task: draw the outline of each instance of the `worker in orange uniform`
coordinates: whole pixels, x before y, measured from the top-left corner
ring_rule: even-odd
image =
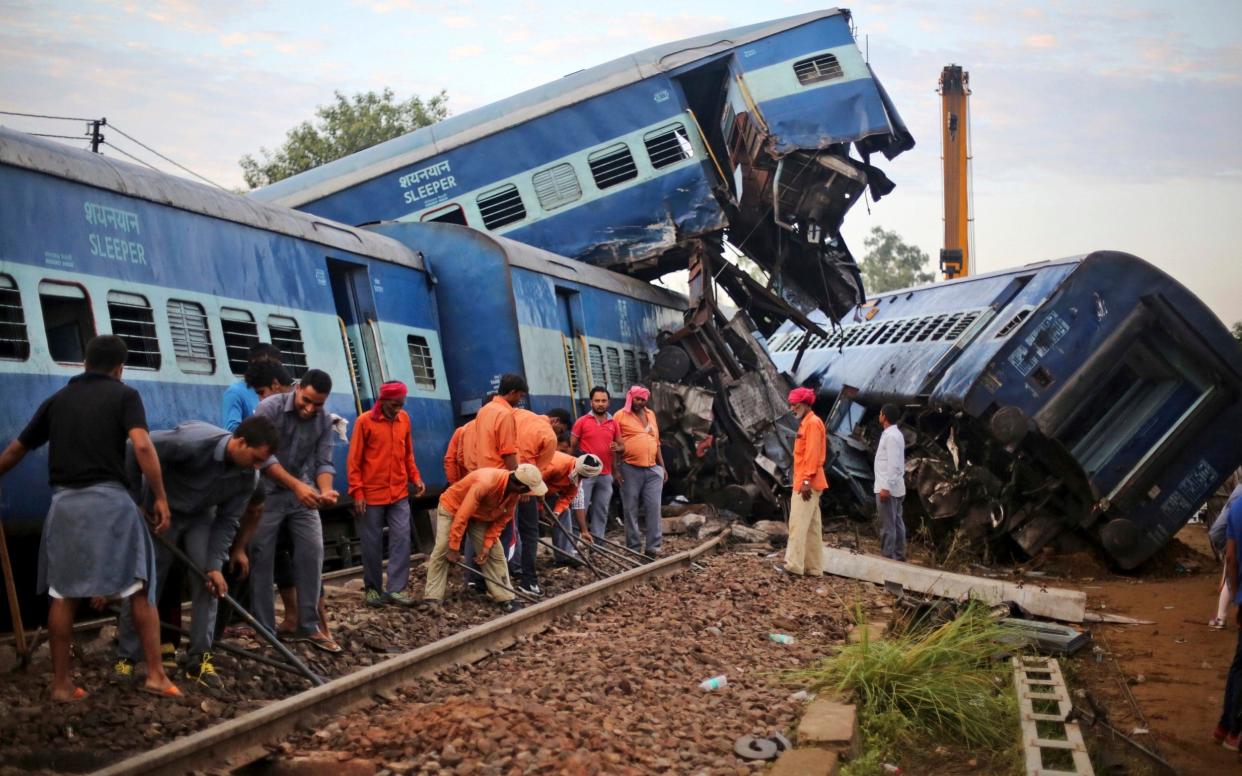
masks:
[[[587,523],[585,505],[577,498],[581,493],[581,484],[599,475],[603,467],[602,461],[596,455],[586,454],[576,457],[558,450],[547,466],[541,469],[541,474],[550,492],[558,498],[552,510],[559,527],[554,532],[554,545],[565,554],[558,557],[558,561],[572,565],[580,565],[573,539],[574,530],[570,522],[570,511],[572,506],[572,519],[577,521],[577,534],[588,544],[594,543]]]
[[[467,423],[457,428],[452,435],[444,457],[443,463],[447,481],[450,485],[458,481],[468,473],[466,466],[464,453],[468,445],[473,445],[473,419]]]
[[[662,542],[661,509],[662,488],[668,478],[660,448],[659,431],[654,411],[646,407],[650,391],[641,385],[634,385],[628,391],[624,407],[613,415],[619,430],[622,459],[614,474],[620,485],[627,545],[633,552],[642,552],[642,535],[639,530],[638,515],[641,505],[646,521],[646,554],[648,558],[658,557]]]
[[[531,463],[541,470],[550,463],[556,451],[558,435],[569,428],[570,418],[568,411],[558,407],[541,416],[524,408],[514,408],[513,413],[517,438],[517,455],[519,463]],[[532,499],[522,499],[517,507],[516,522],[518,537],[517,568],[511,568],[511,576],[517,580],[519,589],[532,595],[539,596],[543,594],[537,579],[536,562],[539,534],[539,515],[537,503]]]
[[[816,395],[811,388],[799,387],[790,392],[788,399],[791,412],[800,420],[794,447],[793,493],[791,497],[788,540],[783,571],[794,575],[821,576],[824,568],[820,497],[828,485],[824,472],[827,445],[825,424],[811,409]]]
[[[500,380],[497,395],[481,407],[475,418],[474,463],[476,468],[502,468],[513,470],[517,467],[517,435],[513,409],[527,396],[529,390],[525,378],[516,374],[503,374]]]
[[[381,386],[378,400],[370,411],[359,416],[352,434],[347,463],[349,493],[352,497],[355,517],[359,520],[364,584],[364,603],[369,606],[389,604],[412,606],[417,602],[405,592],[410,576],[410,522],[409,485],[413,484],[415,496],[421,496],[426,489],[415,462],[410,420],[403,408],[408,393],[404,382],[392,381]],[[389,557],[387,587],[382,584],[383,527],[388,526]]]
[[[436,543],[428,562],[423,604],[433,608],[440,607],[445,593],[449,564],[461,562],[463,538],[468,534],[478,551],[474,559],[482,568],[488,594],[508,612],[521,608],[510,589],[511,585],[503,550],[497,541],[504,526],[512,520],[518,499],[526,493],[540,498],[548,491],[537,468],[530,464],[521,464],[513,471],[496,468],[478,469],[448,488],[440,497],[437,513]]]

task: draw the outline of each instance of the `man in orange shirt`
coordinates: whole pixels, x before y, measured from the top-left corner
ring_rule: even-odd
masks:
[[[474,463],[476,468],[502,468],[513,470],[517,467],[517,434],[513,410],[526,396],[529,390],[524,378],[516,374],[503,374],[500,380],[497,395],[481,407],[475,418]]]
[[[577,550],[574,544],[574,536],[581,536],[586,543],[594,544],[587,524],[585,506],[580,499],[582,483],[600,475],[602,468],[602,461],[592,453],[575,457],[559,449],[547,466],[541,469],[541,474],[551,494],[558,497],[552,510],[559,526],[554,532],[553,544],[565,554],[557,556],[558,564],[580,565]],[[571,522],[571,511],[573,520],[577,522],[576,532]]]
[[[474,560],[483,568],[489,595],[509,612],[521,608],[507,588],[511,586],[503,550],[497,541],[505,525],[512,520],[518,499],[526,493],[540,498],[548,491],[537,468],[530,464],[521,464],[513,471],[495,468],[480,469],[470,473],[441,494],[437,511],[436,544],[428,562],[423,603],[434,608],[440,606],[444,597],[450,563],[461,562],[463,537],[468,533],[474,546],[479,548]]]
[[[790,392],[788,399],[791,410],[800,422],[794,446],[793,492],[791,499],[787,548],[783,570],[793,575],[819,576],[823,574],[823,547],[820,497],[828,485],[824,472],[827,445],[825,424],[811,409],[816,397],[812,389],[800,387]]]
[[[641,504],[646,520],[646,543],[645,554],[650,558],[658,557],[662,542],[661,505],[662,488],[667,479],[659,441],[659,433],[655,413],[646,406],[650,395],[649,390],[640,385],[635,385],[628,390],[625,406],[614,414],[623,448],[621,461],[614,474],[620,485],[627,544],[635,553],[643,551],[638,515]]]
[[[455,430],[451,438],[443,460],[444,468],[448,484],[456,483],[468,473],[465,463],[464,454],[467,444],[472,445],[473,441],[472,433],[474,420],[472,420]]]
[[[513,415],[516,428],[518,459],[519,463],[531,463],[541,470],[550,463],[556,451],[558,435],[569,428],[570,418],[568,411],[558,407],[541,416],[524,408],[514,408]],[[533,499],[522,499],[519,503],[516,515],[516,526],[518,533],[518,568],[511,569],[511,575],[517,580],[520,589],[533,595],[543,595],[537,579],[536,562],[539,533],[539,517],[538,506]]]
[[[426,490],[414,460],[410,418],[403,408],[407,393],[405,384],[393,381],[381,385],[379,397],[371,411],[358,416],[351,439],[347,463],[349,493],[353,497],[355,517],[359,519],[366,606],[380,606],[386,603],[412,607],[416,602],[404,592],[409,580],[410,534],[409,484],[413,483],[416,496],[421,496]],[[383,526],[388,526],[389,552],[388,581],[386,592],[382,582]]]

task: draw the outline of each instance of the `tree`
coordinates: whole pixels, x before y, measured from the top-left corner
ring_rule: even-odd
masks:
[[[860,265],[866,292],[870,295],[931,282],[936,275],[928,268],[930,261],[928,254],[916,246],[907,244],[894,232],[886,230],[879,226],[874,226],[864,242],[867,251]]]
[[[1232,325],[1231,330],[1234,337],[1240,342],[1242,342],[1242,321],[1237,321]]]
[[[261,161],[246,153],[239,161],[246,184],[252,189],[272,183],[439,121],[448,115],[448,96],[444,90],[425,101],[416,95],[403,102],[396,102],[392,89],[386,88],[381,92],[356,93],[350,98],[338,91],[334,93],[334,102],[316,107],[317,122],[303,121],[288,132],[284,143],[275,152],[260,148]]]

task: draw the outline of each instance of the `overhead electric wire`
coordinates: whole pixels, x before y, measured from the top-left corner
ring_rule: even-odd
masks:
[[[77,136],[72,136],[55,134],[39,133],[32,133],[27,134],[38,137],[43,137],[61,139],[82,141],[83,140],[89,140],[89,136],[85,135]]]
[[[201,180],[223,190],[228,191],[225,187],[199,174],[180,164],[143,143],[119,128],[114,123],[107,126],[113,131],[167,162]],[[108,143],[114,148],[117,148],[114,144]]]
[[[147,167],[157,172],[161,172],[159,169],[142,159],[120,148],[114,144],[106,140],[101,143],[119,152],[130,159]]]
[[[79,121],[88,122],[96,121],[96,119],[89,118],[57,116],[49,115],[27,113],[11,111],[4,111],[0,110],[0,115],[8,115],[24,117],[57,120]]]

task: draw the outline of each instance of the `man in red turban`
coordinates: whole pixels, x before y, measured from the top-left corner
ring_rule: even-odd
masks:
[[[359,416],[351,438],[348,460],[349,493],[353,497],[355,515],[360,521],[359,531],[362,541],[362,561],[364,573],[364,600],[369,607],[390,603],[405,606],[415,605],[416,601],[404,592],[409,580],[410,536],[409,484],[413,484],[415,496],[421,496],[426,490],[414,460],[410,418],[403,408],[407,393],[407,387],[401,382],[386,382],[381,387],[379,396],[372,410]],[[388,587],[383,587],[382,568],[383,528],[387,524],[389,536]]]
[[[811,388],[799,387],[791,391],[788,397],[791,412],[800,420],[794,448],[794,462],[787,548],[783,570],[794,575],[819,576],[823,573],[823,548],[820,497],[828,486],[824,471],[826,455],[826,431],[824,423],[812,410],[816,395]]]

